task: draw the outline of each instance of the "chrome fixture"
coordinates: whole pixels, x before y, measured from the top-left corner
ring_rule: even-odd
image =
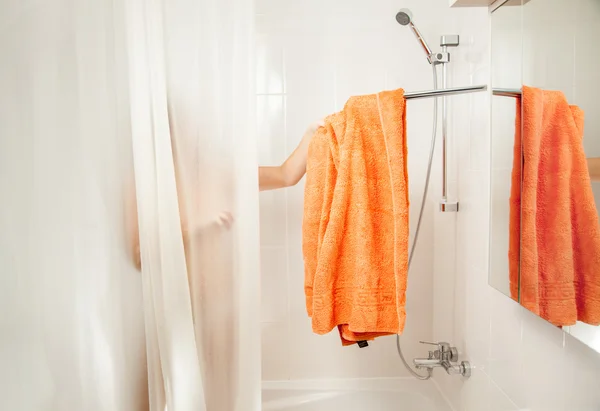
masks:
[[[478,85],[476,86],[472,86],[438,89],[425,91],[409,92],[405,93],[404,97],[407,99],[415,99],[437,97],[451,95],[464,94],[485,91],[487,90],[487,85]]]
[[[442,51],[434,54],[423,36],[414,23],[412,13],[409,9],[402,9],[397,13],[396,18],[397,22],[401,25],[409,27],[426,54],[429,63],[435,65],[448,63],[450,60],[450,56],[445,47],[457,47],[459,44],[459,35],[447,35],[441,37],[441,41]]]
[[[407,9],[401,9],[396,15],[396,20],[400,25],[409,27],[426,54],[428,62],[434,67],[438,65],[442,65],[442,80],[441,89],[445,91],[448,87],[448,75],[447,66],[450,61],[449,47],[458,47],[460,43],[460,39],[458,35],[441,35],[440,42],[441,51],[436,53],[431,50],[425,39],[414,23],[412,13]],[[440,203],[440,212],[458,212],[459,208],[459,202],[448,200],[448,177],[447,173],[448,163],[447,159],[448,145],[448,122],[447,118],[448,108],[446,94],[441,93],[442,114],[442,197]]]
[[[396,18],[397,22],[401,25],[406,26],[408,25],[425,52],[428,60],[431,65],[433,62],[433,54],[431,50],[426,41],[418,29],[412,21],[412,12],[408,9],[402,9],[397,13]]]
[[[512,89],[498,88],[494,88],[493,91],[493,95],[497,96],[501,96],[519,98],[522,96],[522,91],[519,89]]]
[[[465,361],[458,363],[459,359],[458,351],[456,347],[452,347],[448,342],[442,342],[434,343],[430,342],[420,341],[421,344],[435,345],[439,348],[434,351],[429,351],[428,358],[416,358],[412,361],[417,369],[425,369],[429,372],[435,368],[440,367],[444,369],[449,375],[461,375],[467,378],[471,377],[471,368],[469,362]]]
[[[433,90],[427,91],[405,93],[405,99],[416,99],[434,97],[440,97],[444,100],[446,96],[457,94],[463,94],[488,90],[486,85],[451,88],[447,87],[447,76],[446,65],[450,60],[450,56],[447,50],[448,47],[455,47],[459,45],[459,35],[442,36],[440,42],[443,52],[434,54],[417,28],[412,22],[412,13],[406,9],[402,9],[396,16],[397,22],[404,26],[409,26],[426,54],[432,70]],[[435,344],[440,348],[430,354],[430,359],[415,360],[418,369],[424,368],[428,374],[423,375],[416,372],[408,363],[403,354],[399,334],[396,338],[397,352],[402,362],[411,375],[419,380],[427,380],[431,378],[434,368],[439,366],[444,368],[449,373],[456,373],[466,376],[470,376],[470,368],[469,363],[453,364],[453,360],[458,358],[458,352],[446,343]],[[431,144],[423,194],[416,228],[409,254],[408,269],[410,271],[419,235],[426,202],[436,142],[438,117],[438,98],[434,98],[433,105],[433,116]],[[444,172],[443,177],[444,185],[442,202],[440,207],[441,211],[458,211],[458,203],[447,202],[446,153],[447,109],[444,101]],[[444,81],[442,89],[438,88],[437,68],[440,64],[444,69]],[[456,354],[448,357],[448,352]]]
[[[457,201],[448,201],[447,194],[448,185],[447,166],[447,147],[448,133],[447,126],[448,122],[447,118],[448,108],[447,99],[445,95],[442,98],[442,169],[442,198],[440,202],[440,211],[445,212],[458,212],[459,205]],[[449,35],[445,36],[441,36],[440,43],[442,51],[440,54],[445,59],[442,63],[442,89],[446,89],[448,77],[447,66],[450,60],[450,55],[448,51],[448,47],[457,47],[460,43],[459,35]]]

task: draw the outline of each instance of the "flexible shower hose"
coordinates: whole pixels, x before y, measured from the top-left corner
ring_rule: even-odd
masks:
[[[433,127],[430,151],[425,183],[420,210],[413,242],[410,250],[408,264],[408,270],[410,271],[411,264],[414,254],[419,234],[426,202],[430,178],[433,157],[435,148],[437,133],[438,100],[438,99],[434,97],[433,123]],[[397,350],[401,360],[411,375],[420,380],[427,380],[431,378],[433,369],[427,368],[427,375],[421,375],[411,368],[404,357],[401,347],[400,339],[400,335],[396,335],[396,340]],[[437,89],[437,72],[436,65],[432,65],[433,73],[433,83],[434,89]]]

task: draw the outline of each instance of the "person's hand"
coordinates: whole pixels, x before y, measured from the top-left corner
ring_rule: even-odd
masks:
[[[190,230],[192,235],[203,235],[217,232],[216,229],[221,230],[228,230],[232,227],[234,220],[232,213],[228,211],[221,211],[218,215],[203,223],[190,227],[186,224],[182,224],[182,230],[184,241],[187,244],[190,238]]]
[[[285,186],[293,186],[299,182],[306,172],[306,168],[309,144],[315,134],[319,128],[324,126],[324,120],[320,120],[310,125],[306,130],[298,146],[282,166],[282,171],[284,175]]]
[[[200,231],[206,230],[215,227],[227,230],[231,228],[234,221],[233,215],[227,211],[223,211],[216,216],[210,223],[202,227]],[[134,246],[133,256],[135,267],[139,270],[141,270],[141,257],[139,239]],[[184,220],[181,225],[184,249],[185,251],[189,246],[189,234],[190,228]],[[193,228],[192,231],[196,231]]]
[[[232,225],[234,220],[233,215],[229,212],[227,211],[223,211],[218,215],[216,219],[216,223],[221,227],[225,228],[226,229],[230,229]]]
[[[320,120],[310,125],[305,131],[299,144],[291,155],[281,166],[269,167],[259,167],[259,191],[278,189],[293,186],[299,182],[306,172],[307,161],[309,144],[315,134],[320,127],[324,126],[324,121]]]
[[[306,130],[302,138],[301,145],[305,140],[308,146],[308,144],[319,128],[324,126],[324,119],[323,119],[311,124]]]

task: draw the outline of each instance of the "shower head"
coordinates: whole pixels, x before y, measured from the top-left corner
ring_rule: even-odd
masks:
[[[403,26],[409,26],[411,30],[417,39],[427,56],[429,64],[433,63],[432,62],[432,52],[426,41],[423,37],[420,32],[414,24],[412,20],[412,12],[408,9],[401,9],[396,15],[396,19],[399,24]]]
[[[397,13],[396,18],[397,22],[401,25],[405,26],[409,24],[411,22],[412,18],[412,14],[410,10],[408,9],[402,9]]]

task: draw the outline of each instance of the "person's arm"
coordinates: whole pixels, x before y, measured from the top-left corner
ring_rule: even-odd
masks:
[[[308,152],[308,147],[311,139],[318,129],[323,126],[323,122],[321,121],[312,125],[307,129],[298,146],[283,164],[279,166],[259,166],[259,190],[262,191],[278,189],[293,186],[299,182],[306,172],[306,167]]]
[[[600,181],[600,157],[596,157],[598,158],[587,158],[587,162],[589,174],[592,181]]]

